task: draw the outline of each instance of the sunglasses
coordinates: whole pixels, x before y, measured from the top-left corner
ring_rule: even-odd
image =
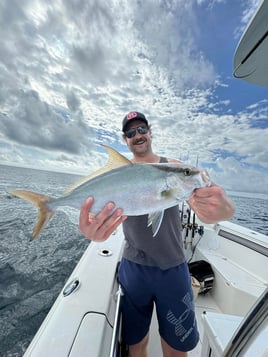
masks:
[[[125,134],[127,138],[133,138],[136,134],[137,130],[139,134],[147,134],[149,130],[147,126],[139,126],[135,128],[131,128],[128,130],[126,130],[124,134]]]

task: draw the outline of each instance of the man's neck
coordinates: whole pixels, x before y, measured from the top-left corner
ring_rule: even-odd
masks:
[[[134,163],[159,163],[160,161],[160,157],[157,155],[153,153],[148,153],[145,155],[135,155],[132,159],[131,161]]]

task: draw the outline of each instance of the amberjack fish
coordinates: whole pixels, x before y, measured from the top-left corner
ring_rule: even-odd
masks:
[[[54,198],[38,193],[21,190],[14,190],[10,191],[11,194],[31,202],[39,208],[39,213],[37,221],[32,234],[32,239],[36,238],[59,207],[72,207],[80,209],[85,199],[90,196],[94,196],[94,202],[90,214],[96,215],[108,201],[113,201],[116,208],[122,208],[126,216],[134,216],[148,214],[148,226],[152,226],[153,236],[156,236],[162,221],[164,210],[170,207],[177,205],[179,201],[186,200],[190,198],[195,188],[199,188],[209,186],[211,182],[207,172],[181,163],[133,163],[115,150],[107,146],[103,145],[109,154],[109,159],[106,165],[92,174],[80,180],[66,191],[64,195],[58,198]]]

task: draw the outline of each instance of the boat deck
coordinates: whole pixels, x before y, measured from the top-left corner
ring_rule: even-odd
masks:
[[[262,236],[254,234],[250,231],[246,230],[241,232],[237,242],[237,233],[233,224],[225,222],[224,225],[211,226],[206,227],[206,235],[203,236],[195,251],[194,260],[203,260],[207,261],[211,264],[215,277],[213,289],[205,295],[198,295],[195,304],[197,322],[200,335],[200,341],[196,348],[188,353],[188,357],[195,356],[201,357],[202,344],[204,340],[204,312],[222,314],[229,318],[231,316],[244,317],[256,300],[267,287],[267,270],[258,268],[267,266],[267,242],[261,240]],[[151,327],[148,352],[148,357],[158,357],[162,356],[162,352],[157,320],[156,314],[154,313]]]
[[[35,357],[58,356],[108,356],[114,346],[112,339],[113,331],[111,324],[115,319],[118,285],[116,273],[121,256],[124,242],[123,231],[119,230],[108,241],[90,244],[68,281],[63,291],[75,282],[79,282],[78,288],[67,296],[61,293],[44,321],[24,356]],[[205,295],[198,295],[195,304],[197,322],[200,334],[200,342],[194,350],[188,353],[188,357],[197,356],[207,356],[208,348],[213,347],[213,351],[223,351],[234,332],[233,328],[241,318],[245,316],[261,294],[268,287],[267,278],[267,241],[262,240],[262,235],[247,230],[225,222],[225,223],[206,227],[202,239],[197,241],[192,258],[192,262],[205,260],[210,263],[214,274],[213,288]],[[162,351],[156,315],[154,313],[151,327],[148,352],[148,357],[162,357]],[[261,356],[263,351],[267,351],[267,333],[262,339],[266,345],[260,347],[261,353],[253,353],[249,356]],[[213,354],[218,357],[222,354]]]
[[[197,322],[200,335],[200,341],[196,348],[187,354],[190,357],[200,357],[201,355],[202,344],[203,336],[203,328],[202,315],[204,311],[221,313],[220,308],[216,304],[210,293],[205,294],[207,295],[199,295],[195,303]],[[149,344],[148,353],[148,357],[162,357],[162,352],[160,339],[158,331],[158,326],[156,314],[154,312],[151,326]]]

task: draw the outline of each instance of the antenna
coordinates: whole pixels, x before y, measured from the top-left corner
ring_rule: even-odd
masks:
[[[198,167],[199,159],[199,155],[197,153],[196,161],[196,165],[194,166]]]

